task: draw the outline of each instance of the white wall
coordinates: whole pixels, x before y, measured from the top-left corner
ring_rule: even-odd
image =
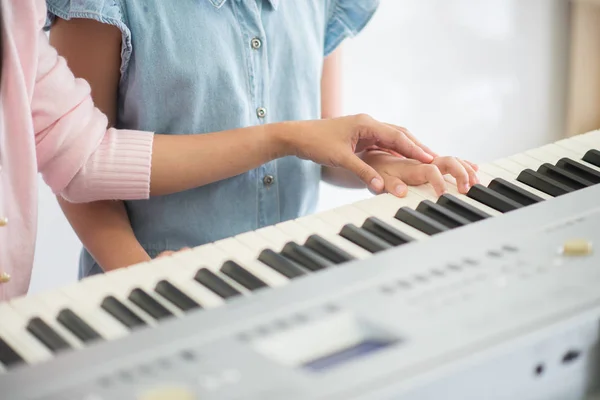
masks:
[[[478,162],[484,162],[558,139],[563,132],[565,87],[568,5],[566,0],[382,0],[381,8],[364,32],[345,45],[345,100],[347,113],[367,112],[377,118],[405,126],[440,153],[456,155]],[[41,184],[39,234],[31,292],[37,291],[75,280],[79,243],[47,188]],[[343,190],[323,185],[321,210],[370,196],[367,191]]]

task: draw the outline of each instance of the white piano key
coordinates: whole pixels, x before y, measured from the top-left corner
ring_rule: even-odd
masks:
[[[494,165],[489,164],[481,166],[481,172],[487,174],[491,177],[498,178],[502,178],[515,185],[543,199],[551,199],[552,197],[547,194],[520,182],[516,180],[517,175],[510,172],[502,168],[501,165]]]
[[[199,303],[204,308],[208,309],[218,307],[224,304],[224,300],[222,298],[199,283],[195,281],[194,276],[200,268],[199,266],[185,268],[180,265],[180,259],[176,259],[174,255],[156,260],[152,261],[152,268],[157,271],[155,278],[157,282],[164,279],[170,282],[187,295]]]
[[[600,130],[597,130],[583,134],[572,136],[570,139],[581,143],[590,147],[588,150],[593,149],[600,149]]]
[[[271,287],[276,287],[288,284],[290,280],[259,261],[258,260],[259,253],[251,249],[235,238],[230,238],[216,242],[214,244],[232,257],[228,258],[237,263],[248,271]]]
[[[557,154],[562,151],[562,156],[558,159],[565,157],[577,162],[587,167],[596,171],[600,172],[600,168],[583,160],[582,158],[589,149],[589,148],[577,142],[566,139],[557,142],[552,146],[554,146],[552,150]]]
[[[61,310],[67,308],[74,312],[102,336],[105,340],[113,340],[127,335],[130,333],[124,326],[102,312],[94,305],[84,301],[74,302],[62,292],[62,288],[58,290],[40,293],[36,296],[39,302],[45,305],[49,314],[56,318]]]
[[[406,198],[399,198],[393,195],[385,194],[377,195],[370,199],[362,200],[352,204],[356,208],[360,209],[369,215],[380,219],[384,222],[406,234],[416,240],[422,240],[430,237],[422,232],[396,219],[395,214],[400,208],[406,206],[415,209],[423,199],[411,193],[407,194]],[[407,198],[411,198],[408,202],[403,201]]]
[[[141,265],[137,268],[131,267],[121,269],[112,273],[107,274],[107,278],[112,281],[117,285],[124,285],[127,295],[135,288],[139,288],[143,290],[152,298],[167,309],[176,316],[180,317],[184,316],[185,313],[154,291],[157,282],[161,280],[162,276],[162,271],[157,270],[151,265]]]
[[[277,252],[281,251],[286,244],[292,240],[292,238],[286,234],[282,232],[273,226],[268,226],[254,231],[258,236],[263,238],[272,243],[272,247],[270,247],[272,250]]]
[[[28,323],[33,317],[39,317],[73,348],[78,349],[83,347],[82,342],[68,330],[56,321],[55,316],[49,313],[44,304],[37,301],[36,296],[32,296],[30,297],[21,297],[10,301],[9,303],[14,310]]]
[[[349,254],[357,259],[365,259],[372,256],[370,252],[351,242],[339,235],[341,228],[338,224],[334,225],[329,224],[316,216],[319,214],[314,214],[309,216],[303,217],[295,220],[296,223],[301,226],[316,233],[325,239],[336,245]]]
[[[155,326],[157,322],[137,306],[127,299],[130,291],[127,285],[116,285],[113,280],[106,278],[110,274],[118,274],[118,270],[107,273],[91,276],[84,279],[77,283],[64,288],[63,293],[75,302],[84,301],[92,303],[109,317],[114,318],[111,314],[104,310],[101,306],[102,301],[108,296],[113,296],[136,314],[150,326]]]
[[[554,144],[562,149],[567,149],[574,152],[578,153],[582,156],[590,149],[589,145],[577,140],[573,140],[569,138],[570,139],[562,139],[555,142]]]
[[[27,362],[31,364],[39,363],[55,357],[41,342],[26,330],[27,320],[22,317],[6,302],[0,304],[0,321],[3,321],[0,325],[0,336]]]
[[[503,215],[500,212],[485,205],[471,198],[466,195],[459,192],[454,177],[447,175],[446,174],[445,178],[449,184],[447,187],[448,194],[450,194],[462,201],[476,208],[492,217]],[[481,177],[478,175],[481,184],[483,184],[481,181]]]

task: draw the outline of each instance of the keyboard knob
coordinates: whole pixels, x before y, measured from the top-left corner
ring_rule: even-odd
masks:
[[[592,244],[590,241],[583,239],[579,239],[574,239],[566,240],[562,247],[562,254],[566,256],[584,256],[588,255],[592,253]]]
[[[188,389],[184,387],[174,386],[166,386],[164,387],[154,388],[147,391],[138,396],[136,400],[195,400],[197,399],[194,393]]]

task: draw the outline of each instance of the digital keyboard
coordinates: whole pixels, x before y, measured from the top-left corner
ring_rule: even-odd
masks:
[[[600,238],[600,130],[563,140],[480,166],[480,183],[463,196],[448,177],[448,193],[438,198],[429,185],[411,187],[405,199],[386,194],[334,209],[228,238],[168,257],[90,278],[56,290],[0,303],[0,398],[9,400],[194,399],[581,399],[593,393],[599,383],[600,259],[594,246]]]

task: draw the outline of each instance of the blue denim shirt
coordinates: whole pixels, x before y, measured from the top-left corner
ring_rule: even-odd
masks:
[[[118,105],[117,128],[143,130],[169,134],[205,133],[287,120],[320,119],[320,84],[323,59],[347,37],[357,34],[368,23],[380,0],[46,0],[49,13],[47,27],[57,15],[61,19],[89,18],[118,27],[122,33],[122,58]],[[244,174],[188,191],[141,201],[127,201],[126,207],[136,237],[152,257],[165,250],[175,250],[185,246],[193,247],[311,213],[317,204],[321,171],[318,165],[291,156],[270,162]],[[84,248],[80,260],[80,278],[102,271]]]

